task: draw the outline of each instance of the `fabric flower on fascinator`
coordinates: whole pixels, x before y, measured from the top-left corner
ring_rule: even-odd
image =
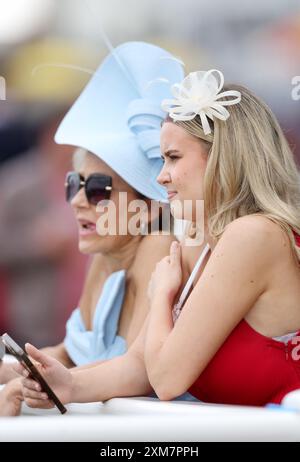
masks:
[[[181,83],[174,84],[171,89],[174,99],[164,99],[162,103],[162,109],[167,112],[174,121],[185,121],[192,120],[196,115],[200,115],[203,130],[206,135],[211,133],[211,129],[207,118],[213,119],[217,118],[224,121],[227,120],[230,115],[228,111],[225,107],[239,103],[241,100],[241,92],[234,90],[220,92],[224,84],[224,75],[218,70],[213,69],[208,71],[198,71],[190,73]],[[232,96],[231,100],[220,100],[222,97]]]

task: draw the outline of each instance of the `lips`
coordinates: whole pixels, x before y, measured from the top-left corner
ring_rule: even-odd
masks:
[[[170,200],[178,193],[176,191],[168,191],[168,200]]]
[[[97,233],[96,232],[96,224],[88,220],[82,219],[77,219],[79,227],[79,232],[80,236],[85,236],[89,235]]]

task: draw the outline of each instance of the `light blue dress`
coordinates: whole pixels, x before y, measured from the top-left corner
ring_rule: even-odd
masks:
[[[98,360],[107,360],[123,354],[127,351],[127,343],[123,337],[117,335],[119,319],[125,294],[126,278],[126,273],[124,269],[111,274],[105,282],[95,310],[92,326],[92,330],[86,330],[79,308],[75,309],[67,322],[66,329],[66,336],[64,340],[64,345],[69,356],[77,366],[88,364]]]

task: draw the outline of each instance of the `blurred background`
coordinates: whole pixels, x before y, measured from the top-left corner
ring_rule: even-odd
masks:
[[[77,231],[71,211],[64,201],[64,173],[70,169],[72,148],[54,145],[53,135],[64,114],[79,94],[102,59],[108,52],[106,34],[114,46],[129,40],[144,40],[163,46],[183,60],[187,71],[214,68],[221,69],[228,81],[244,84],[266,100],[277,116],[291,145],[298,164],[300,157],[300,101],[292,97],[292,79],[300,74],[300,5],[299,0],[194,0],[179,2],[167,0],[0,0],[0,77],[0,115],[0,333],[8,330],[21,344],[28,340],[39,346],[50,345],[63,339],[65,321],[77,304],[88,262],[77,250]]]

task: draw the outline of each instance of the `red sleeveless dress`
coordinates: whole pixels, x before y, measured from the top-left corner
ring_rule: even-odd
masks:
[[[199,400],[212,403],[263,406],[270,402],[279,404],[286,394],[296,389],[300,389],[300,330],[286,343],[264,336],[256,331],[243,319],[235,328],[201,374],[188,391]],[[297,245],[300,245],[300,237],[294,233]]]

